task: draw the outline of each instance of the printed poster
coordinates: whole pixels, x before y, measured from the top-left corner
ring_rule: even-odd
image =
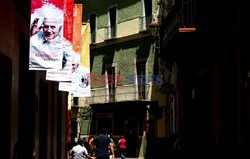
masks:
[[[56,70],[47,70],[46,73],[46,80],[57,81],[66,81],[70,82],[72,78],[71,72],[72,68],[72,54],[73,50],[72,49],[73,29],[73,15],[74,1],[72,0],[64,0],[64,18],[63,35],[63,39],[62,44],[63,44],[62,48],[63,50],[62,69]]]
[[[90,73],[90,41],[89,43],[90,37],[90,28],[89,23],[87,23],[82,25],[82,50],[80,62],[80,67],[78,71],[78,77],[76,83],[75,81],[76,86],[76,90],[74,91],[73,92],[73,96],[76,97],[87,97],[91,96],[91,87],[87,77]]]
[[[77,81],[76,80],[74,80],[78,78],[78,74],[80,63],[80,54],[76,53],[77,52],[72,52],[71,56],[72,58],[71,76],[71,81],[69,82],[59,82],[59,91],[65,91],[69,92],[77,90],[76,89],[76,84],[73,84]]]
[[[63,19],[64,15],[63,6],[63,0],[31,0],[31,11],[30,38],[29,59],[29,70],[39,70],[58,69],[62,69],[63,65],[63,48],[62,44],[63,38]]]
[[[78,69],[80,64],[81,48],[81,35],[82,17],[82,4],[74,4],[73,15],[73,30],[72,45],[73,49],[72,58],[72,78],[70,82],[59,82],[59,90],[62,91],[68,91],[68,92],[72,91],[76,89],[76,85],[71,83],[75,83],[78,75]]]

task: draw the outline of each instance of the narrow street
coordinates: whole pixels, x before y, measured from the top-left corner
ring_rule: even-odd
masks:
[[[219,1],[213,2],[207,0],[53,0],[1,0],[0,11],[1,26],[0,31],[0,96],[3,115],[1,115],[3,139],[1,143],[2,159],[67,159],[75,140],[96,136],[104,127],[116,144],[124,136],[126,140],[126,159],[138,159],[133,157],[152,159],[167,158],[171,155],[181,154],[186,152],[194,154],[198,152],[211,153],[250,152],[250,42],[249,38],[250,32],[248,23],[249,7],[246,1]],[[117,150],[116,159],[120,158],[120,154]]]

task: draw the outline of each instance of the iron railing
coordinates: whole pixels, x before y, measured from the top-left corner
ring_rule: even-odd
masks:
[[[113,39],[117,37],[117,26],[116,25],[114,26],[110,26],[106,27],[106,32],[105,30],[106,36],[105,35],[106,39],[106,40],[111,39]]]
[[[140,24],[139,22],[140,27],[139,25],[140,31],[150,30],[149,29],[149,25],[152,21],[152,15],[150,16],[145,17],[147,16],[141,16],[140,19]]]
[[[96,32],[91,32],[91,44],[97,43],[96,42]]]

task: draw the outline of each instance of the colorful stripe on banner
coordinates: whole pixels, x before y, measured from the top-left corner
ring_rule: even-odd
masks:
[[[64,37],[65,39],[72,43],[73,41],[73,18],[74,4],[74,0],[64,0],[64,9],[65,7],[64,16],[64,27],[63,31]]]
[[[64,6],[64,1],[58,0],[32,0],[31,3],[31,13],[34,13],[34,10],[41,8],[43,5],[52,4],[62,10],[63,10]]]
[[[82,21],[82,15],[83,5],[81,4],[75,4],[74,10],[74,14],[73,17],[74,15],[73,28],[74,26],[73,31],[74,29],[73,36],[73,50],[78,53],[81,54],[81,37]]]
[[[90,27],[89,23],[87,23],[82,25],[82,34],[81,32],[82,38],[81,37],[82,41],[82,49],[81,60],[80,64],[86,68],[86,69],[90,69],[90,40],[89,42],[90,38]]]

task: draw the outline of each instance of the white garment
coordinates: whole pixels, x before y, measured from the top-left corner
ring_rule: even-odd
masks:
[[[58,70],[53,70],[51,69],[46,71],[46,80],[57,81],[62,82],[71,82],[72,78],[72,54],[75,52],[72,49],[72,45],[65,39],[63,39],[63,45],[62,49],[63,49],[62,69]]]
[[[48,41],[46,41],[43,35],[42,31],[39,32],[31,37],[30,40],[30,52],[29,69],[32,70],[37,70],[56,69],[62,69],[63,51],[63,42],[61,37],[59,34],[54,40]]]
[[[86,155],[88,154],[87,150],[84,146],[78,145],[77,145],[72,148],[73,157],[74,155],[73,159],[86,159],[87,158]]]

